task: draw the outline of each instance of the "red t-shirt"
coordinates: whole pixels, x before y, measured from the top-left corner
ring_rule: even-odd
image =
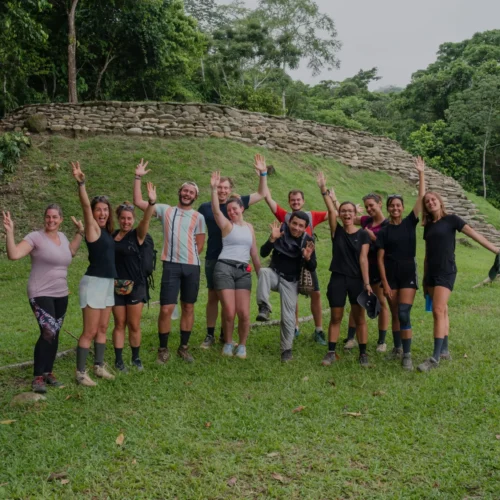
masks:
[[[306,233],[312,236],[312,232],[315,227],[319,224],[325,221],[327,215],[327,211],[308,211],[304,212],[308,215],[310,222],[306,229]],[[282,223],[287,222],[287,215],[289,216],[291,213],[281,207],[277,204],[277,209],[275,215],[278,221]]]

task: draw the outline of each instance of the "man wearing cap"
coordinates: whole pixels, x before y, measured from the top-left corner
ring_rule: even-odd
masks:
[[[271,225],[271,234],[269,238],[260,249],[260,255],[265,258],[272,252],[270,267],[260,269],[257,291],[257,301],[259,309],[257,321],[268,321],[271,308],[269,300],[270,291],[276,291],[280,294],[281,304],[281,319],[280,323],[281,345],[281,361],[286,362],[293,359],[292,353],[295,325],[295,312],[298,295],[298,284],[303,264],[307,270],[313,273],[317,266],[313,239],[305,232],[309,222],[308,214],[301,211],[294,211],[290,216],[288,223],[279,224],[276,220]]]
[[[205,240],[205,218],[191,207],[199,195],[198,186],[193,182],[184,182],[178,191],[178,202],[176,206],[172,206],[165,204],[156,204],[155,209],[155,216],[162,221],[164,240],[161,256],[163,263],[163,271],[161,283],[160,300],[161,307],[158,322],[159,345],[157,362],[164,365],[169,359],[168,341],[171,328],[171,317],[178,300],[180,290],[181,309],[180,330],[181,340],[177,352],[180,357],[187,362],[193,362],[193,358],[188,349],[188,343],[194,321],[194,305],[197,300],[200,278],[200,260],[199,255],[203,248]],[[135,170],[134,193],[134,203],[140,210],[145,210],[149,203],[143,200],[141,190],[141,178],[150,171],[146,169],[147,164],[142,161]]]

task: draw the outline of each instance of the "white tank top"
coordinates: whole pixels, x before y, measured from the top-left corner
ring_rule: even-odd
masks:
[[[231,260],[246,263],[248,263],[250,259],[250,252],[253,242],[252,233],[250,227],[246,224],[243,226],[233,224],[231,232],[227,236],[222,238],[223,246],[223,250],[219,256],[219,260]]]

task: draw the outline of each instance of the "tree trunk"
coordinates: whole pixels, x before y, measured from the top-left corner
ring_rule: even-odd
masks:
[[[490,133],[491,132],[487,131],[485,137],[485,139],[483,145],[483,150],[482,171],[483,192],[483,196],[485,200],[487,196],[486,174],[486,156]]]
[[[79,0],[71,0],[71,7],[68,13],[68,103],[78,103],[77,88],[76,52],[76,37],[75,16],[77,5]]]
[[[284,83],[283,81],[282,98],[282,108],[283,116],[286,116],[286,88]],[[286,74],[286,63],[287,62],[283,61],[283,73]]]
[[[102,78],[107,69],[109,65],[116,57],[117,56],[114,56],[110,57],[111,53],[111,51],[107,54],[105,63],[101,71],[100,71],[96,85],[95,92],[95,99],[97,100],[99,97],[100,89]]]

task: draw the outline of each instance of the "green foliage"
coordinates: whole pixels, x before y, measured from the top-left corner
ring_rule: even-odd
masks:
[[[260,88],[256,90],[249,84],[244,86],[237,86],[221,90],[220,103],[234,107],[251,111],[266,113],[275,115],[279,115],[281,111],[281,104],[278,96],[268,88]]]
[[[30,138],[22,133],[20,132],[8,132],[0,136],[0,179],[2,179],[5,175],[14,173],[17,164],[21,158],[22,155],[31,144]]]

